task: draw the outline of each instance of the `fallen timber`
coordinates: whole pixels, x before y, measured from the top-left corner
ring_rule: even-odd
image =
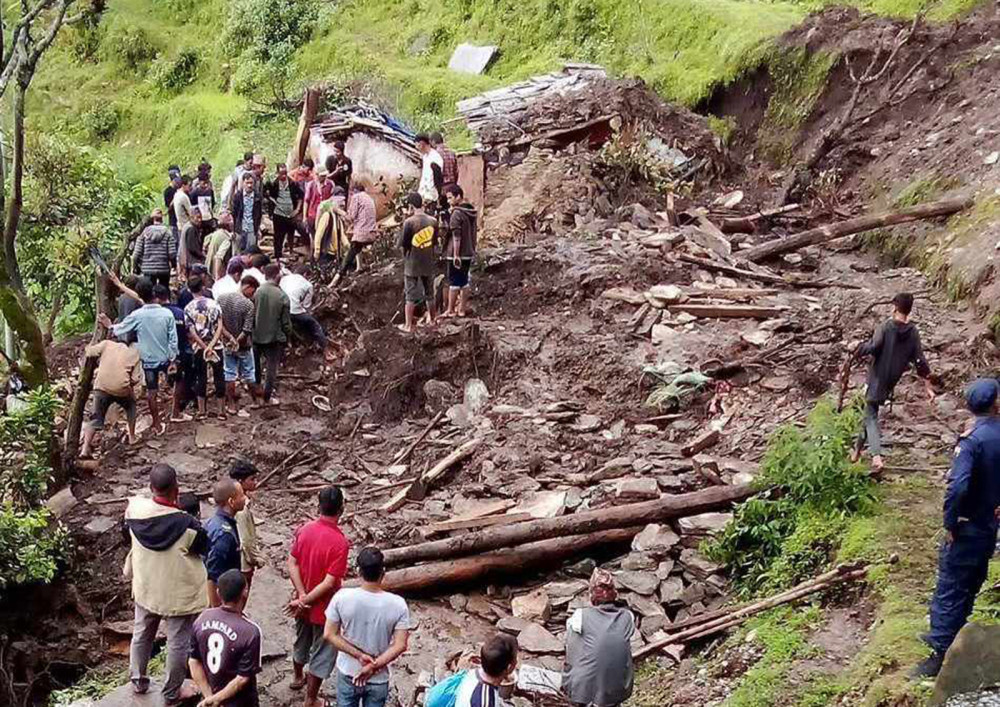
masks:
[[[488,528],[454,537],[386,550],[384,556],[387,567],[473,555],[541,540],[653,523],[725,509],[754,495],[759,490],[750,484],[710,488],[684,494],[665,496],[660,499],[513,524],[508,526]]]

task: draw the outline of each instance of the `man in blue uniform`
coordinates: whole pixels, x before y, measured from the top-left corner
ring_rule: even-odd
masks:
[[[948,480],[943,513],[945,540],[940,549],[937,585],[930,607],[930,632],[923,637],[933,650],[932,654],[914,669],[913,677],[932,677],[938,674],[947,650],[973,610],[975,599],[987,575],[989,561],[996,545],[998,524],[997,515],[1000,504],[1000,418],[996,415],[998,391],[998,382],[992,379],[980,379],[971,384],[966,394],[968,408],[976,417],[970,432],[959,440]]]
[[[240,570],[241,566],[240,540],[235,515],[245,508],[246,498],[241,486],[238,482],[230,478],[224,478],[217,482],[213,491],[213,497],[216,507],[216,513],[203,525],[209,541],[208,550],[205,555],[205,565],[207,573],[207,588],[210,607],[214,608],[223,605],[217,583],[223,574],[231,569]]]

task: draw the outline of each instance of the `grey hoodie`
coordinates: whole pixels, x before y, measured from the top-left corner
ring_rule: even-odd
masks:
[[[871,355],[873,360],[869,368],[866,400],[870,402],[883,403],[892,397],[893,390],[902,376],[911,365],[915,367],[917,375],[924,379],[930,375],[930,369],[924,356],[918,331],[912,323],[904,323],[891,318],[877,330],[870,341],[861,346],[859,353],[864,356]]]
[[[146,275],[160,275],[170,273],[176,262],[176,246],[172,233],[164,224],[153,224],[145,228],[137,240],[133,256],[133,268],[136,272]]]
[[[444,249],[444,256],[447,260],[453,257],[453,239],[459,239],[459,253],[461,258],[470,260],[474,259],[477,248],[477,212],[474,206],[468,203],[464,203],[452,209],[450,220],[450,230],[449,237]]]

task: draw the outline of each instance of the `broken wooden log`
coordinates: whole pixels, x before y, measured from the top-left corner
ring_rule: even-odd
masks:
[[[703,318],[743,318],[766,319],[778,317],[784,312],[781,308],[755,305],[699,304],[675,304],[666,306],[667,310],[673,313],[684,313]]]
[[[721,434],[719,430],[713,428],[703,433],[686,445],[681,448],[681,454],[685,457],[693,457],[708,448],[718,443],[721,438]]]
[[[438,560],[471,555],[548,538],[559,537],[658,522],[725,509],[754,495],[758,490],[750,484],[716,487],[684,494],[670,495],[654,500],[542,519],[468,533],[456,537],[385,550],[384,555],[386,566],[396,566],[430,560]]]
[[[281,471],[309,445],[309,440],[301,445],[302,446],[297,449],[263,477],[257,484],[258,488],[262,486],[275,475]]]
[[[753,280],[769,284],[778,284],[790,287],[805,288],[818,288],[835,287],[847,289],[862,289],[861,285],[831,280],[813,280],[782,277],[772,273],[758,272],[726,265],[688,254],[680,253],[677,258],[684,262],[696,265],[704,269]],[[748,251],[742,251],[736,255],[742,258]]]
[[[475,438],[460,446],[411,483],[405,486],[380,507],[381,512],[393,512],[399,509],[408,498],[428,487],[451,467],[473,454],[482,442],[482,438]]]
[[[766,210],[762,210],[752,215],[740,217],[731,217],[722,219],[719,226],[721,231],[726,234],[743,233],[751,233],[755,232],[757,222],[763,219],[777,216],[801,209],[801,204],[789,204],[781,207]]]
[[[828,242],[840,238],[878,228],[932,218],[951,215],[970,207],[974,202],[972,195],[964,195],[940,200],[894,211],[860,217],[834,224],[830,224],[785,237],[772,240],[742,252],[738,256],[752,262],[757,262],[808,246]]]
[[[775,607],[795,601],[838,584],[863,578],[867,572],[867,566],[853,565],[842,565],[820,576],[802,583],[789,590],[751,604],[738,607],[726,613],[712,612],[706,621],[653,642],[633,652],[633,659],[639,659],[666,647],[698,639],[726,630],[740,624],[752,616]],[[691,626],[690,621],[684,625]],[[666,630],[671,631],[669,625]]]
[[[599,546],[628,542],[642,530],[642,525],[537,541],[521,545],[517,547],[459,559],[436,562],[390,571],[385,574],[382,585],[385,590],[404,594],[449,587],[458,584],[478,582],[487,575],[495,574],[507,576],[540,566],[552,567],[554,563]]]
[[[416,439],[409,445],[395,456],[390,466],[397,465],[406,461],[424,439],[437,424],[445,416],[445,411],[441,409]]]

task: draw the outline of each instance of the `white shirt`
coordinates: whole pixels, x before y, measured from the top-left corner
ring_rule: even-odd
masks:
[[[435,163],[439,168],[443,168],[443,159],[437,151],[433,149],[422,156],[422,171],[419,185],[418,192],[425,202],[430,201],[437,201],[439,196],[434,182],[432,166]]]
[[[265,281],[265,278],[261,270],[257,268],[251,268],[244,270],[243,277],[250,276],[254,277],[258,281],[258,285],[263,285]]]
[[[175,193],[172,202],[172,206],[177,222],[178,229],[182,232],[190,221],[190,216],[192,205],[188,194],[179,188]]]
[[[217,301],[222,295],[239,291],[240,287],[238,282],[234,280],[232,276],[228,274],[215,282],[212,289],[213,298]]]
[[[293,273],[291,274],[283,275],[279,284],[280,289],[285,292],[289,299],[290,303],[290,314],[294,315],[307,313],[311,309],[313,293],[313,285],[304,276]]]

